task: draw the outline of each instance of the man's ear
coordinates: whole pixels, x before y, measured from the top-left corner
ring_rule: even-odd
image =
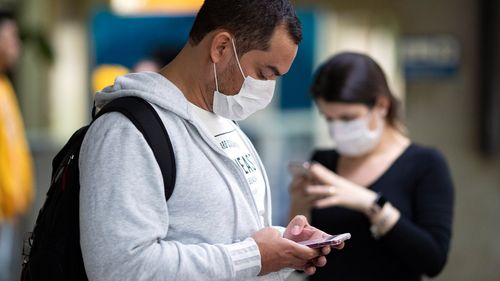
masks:
[[[210,57],[213,63],[223,62],[229,58],[230,58],[233,53],[231,40],[232,38],[230,34],[226,31],[215,32],[210,45]]]

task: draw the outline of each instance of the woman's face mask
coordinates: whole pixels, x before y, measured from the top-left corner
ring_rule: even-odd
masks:
[[[216,88],[214,93],[213,110],[214,113],[225,118],[238,121],[245,119],[255,112],[264,108],[271,102],[274,93],[276,81],[274,80],[258,80],[244,74],[235,48],[234,40],[232,40],[234,54],[241,73],[244,79],[244,81],[239,93],[233,96],[226,95],[220,92],[219,91],[216,68],[214,63],[214,72]]]
[[[348,121],[335,120],[329,122],[329,128],[330,134],[337,146],[337,151],[342,155],[350,157],[355,157],[363,155],[371,151],[379,144],[385,123],[381,114],[372,110],[366,116]],[[374,130],[370,130],[369,126],[371,117],[376,119],[376,127]]]

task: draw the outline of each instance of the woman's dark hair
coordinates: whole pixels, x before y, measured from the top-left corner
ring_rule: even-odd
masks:
[[[13,13],[8,11],[0,10],[0,24],[2,24],[6,21],[14,21],[14,15]]]
[[[231,33],[235,36],[236,44],[239,54],[242,55],[251,50],[267,50],[269,47],[269,42],[276,27],[283,24],[287,29],[291,39],[298,45],[302,39],[302,33],[301,24],[297,16],[293,7],[288,0],[205,0],[201,8],[196,17],[190,33],[190,41],[193,45],[197,45],[208,33],[218,29],[224,29]]]
[[[387,114],[386,119],[389,124],[397,128],[401,128],[400,107],[400,102],[395,97],[390,90],[384,73],[380,66],[370,57],[361,53],[344,52],[333,57],[323,64],[318,70],[315,76],[311,90],[312,96],[316,99],[321,98],[328,102],[361,103],[366,105],[371,108],[375,105],[378,97],[383,96],[388,97],[390,104]]]

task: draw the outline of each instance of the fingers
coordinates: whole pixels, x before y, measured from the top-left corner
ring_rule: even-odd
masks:
[[[290,253],[297,259],[299,259],[303,261],[309,261],[314,259],[321,255],[321,249],[310,248],[310,247],[296,243],[296,242],[288,240],[289,246],[289,253]]]
[[[339,204],[340,200],[339,192],[338,187],[333,186],[329,185],[317,185],[313,186],[309,186],[307,189],[307,193],[310,197],[314,196],[318,199],[311,203],[313,207],[319,208],[323,208],[335,206]]]
[[[325,256],[321,256],[316,259],[310,261],[305,264],[293,266],[295,269],[304,271],[307,275],[312,275],[316,272],[318,267],[323,267],[327,264],[327,260]]]
[[[302,245],[296,243],[296,249],[292,249],[293,257],[293,265],[292,267],[299,270],[303,270],[306,274],[311,275],[316,272],[317,267],[322,267],[326,265],[327,261],[325,255],[329,254],[331,250],[329,246],[318,249],[312,249]]]
[[[307,265],[304,269],[304,273],[306,273],[308,275],[313,275],[316,271],[316,267],[311,265]]]
[[[296,191],[300,191],[304,189],[304,188],[307,183],[307,177],[305,176],[295,176],[293,179],[291,184],[290,185],[290,191],[292,192]]]
[[[289,258],[291,265],[291,267],[298,270],[302,270],[306,271],[308,267],[315,267],[315,262],[319,256],[320,252],[309,248],[304,253],[303,250],[305,249],[299,250],[293,250],[292,255],[293,256]],[[306,246],[303,246],[299,245],[299,246],[304,247]],[[314,270],[313,274],[316,271]],[[314,250],[312,251],[309,250]]]
[[[325,256],[329,254],[331,251],[331,247],[329,246],[325,246],[327,247],[324,247],[321,249],[322,255],[326,255]]]
[[[304,272],[308,275],[313,275],[316,271],[318,266],[319,267],[323,267],[326,265],[327,261],[326,257],[322,256],[321,256],[309,263],[304,267]]]
[[[345,244],[343,241],[341,244],[332,246],[334,248],[338,250],[340,250],[344,248]]]
[[[312,177],[324,184],[334,184],[338,177],[336,174],[320,164],[315,162],[311,165],[310,169],[310,173]]]
[[[308,275],[313,275],[316,271],[318,266],[319,267],[324,267],[327,263],[327,258],[324,256],[320,256],[316,258],[307,263],[304,268],[304,272]],[[330,253],[330,247],[328,246],[329,247],[325,247],[322,249],[322,253],[326,255],[329,253]]]
[[[306,274],[309,275],[313,275],[316,271],[316,266],[315,266],[313,261],[308,261],[308,262],[292,266],[294,269],[302,271]]]
[[[333,186],[329,185],[312,185],[308,187],[307,186],[306,192],[309,196],[324,197],[332,196],[336,194],[337,192],[337,188]]]
[[[326,265],[327,261],[326,257],[325,256],[321,256],[317,258],[314,262],[315,267],[324,267]]]

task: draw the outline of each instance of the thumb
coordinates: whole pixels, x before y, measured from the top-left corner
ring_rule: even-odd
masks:
[[[316,179],[323,183],[330,184],[332,185],[336,183],[339,177],[332,171],[320,164],[316,162],[315,163],[311,165],[310,172]]]
[[[289,225],[291,226],[291,234],[296,236],[300,234],[304,228],[305,227],[309,225],[305,216],[299,215],[293,218]]]

